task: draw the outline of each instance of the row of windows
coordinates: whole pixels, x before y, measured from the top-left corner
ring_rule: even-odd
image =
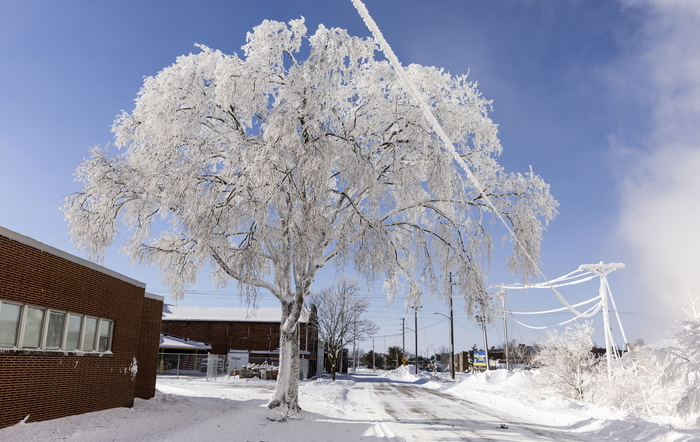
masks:
[[[23,304],[19,304],[0,300],[0,348],[14,348],[34,350],[52,350],[94,352],[110,352],[112,336],[113,321],[94,317]]]

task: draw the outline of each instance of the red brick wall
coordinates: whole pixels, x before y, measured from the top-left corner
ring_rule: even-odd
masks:
[[[229,350],[272,351],[279,347],[280,329],[280,322],[234,322],[212,321],[197,321],[163,320],[161,331],[165,333],[206,343],[212,346],[211,353],[226,355]],[[309,342],[307,347],[306,340],[306,323],[301,323],[300,328],[300,350],[308,349],[313,359],[315,359],[316,351],[317,336],[312,327],[309,331]]]
[[[64,258],[16,241],[0,234],[0,299],[114,320],[111,354],[82,356],[57,352],[17,352],[0,350],[0,428],[14,424],[29,415],[28,422],[38,421],[121,406],[132,407],[134,397],[150,398],[154,393],[162,301],[145,297],[145,288],[137,283],[131,283]],[[135,358],[139,371],[133,377],[131,368]]]
[[[136,377],[136,382],[134,396],[143,399],[151,399],[155,394],[155,389],[158,361],[158,355],[160,340],[160,334],[163,305],[163,301],[147,297],[142,301],[144,302],[141,316],[141,328],[138,352],[138,373]]]

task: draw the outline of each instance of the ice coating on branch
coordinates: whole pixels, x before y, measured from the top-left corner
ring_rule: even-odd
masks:
[[[146,78],[131,112],[120,114],[113,126],[116,150],[96,147],[76,171],[81,190],[66,198],[63,206],[73,240],[97,260],[120,232],[124,237],[122,251],[135,262],[157,265],[173,295],[180,298],[206,264],[212,269],[214,283],[221,288],[236,280],[248,301],[255,304],[259,290],[267,290],[279,299],[282,307],[280,379],[288,379],[288,385],[279,384],[273,402],[297,409],[298,320],[302,305],[319,270],[331,262],[339,268],[350,267],[368,281],[383,281],[388,296],[406,295],[408,305],[417,303],[425,291],[447,296],[442,272],[453,271],[457,292],[467,294],[467,310],[474,308],[474,297],[486,291],[486,274],[494,242],[486,228],[492,216],[504,216],[532,256],[538,256],[543,227],[557,212],[547,184],[533,173],[506,173],[496,160],[501,150],[496,126],[487,115],[491,105],[464,76],[451,76],[436,68],[410,65],[405,72],[420,89],[458,152],[484,187],[478,190],[454,161],[388,62],[374,59],[375,40],[349,36],[344,30],[321,27],[306,40],[303,19],[286,24],[267,20],[250,33],[243,57],[228,55],[201,45],[199,53],[182,56],[155,76]],[[535,273],[532,263],[515,247],[509,267],[527,277]],[[306,60],[297,60],[301,42],[310,42]]]

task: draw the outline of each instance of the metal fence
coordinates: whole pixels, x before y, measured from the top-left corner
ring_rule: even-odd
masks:
[[[187,376],[205,376],[208,378],[216,378],[222,376],[228,376],[231,371],[235,369],[234,360],[225,355],[202,354],[159,353],[158,375]]]

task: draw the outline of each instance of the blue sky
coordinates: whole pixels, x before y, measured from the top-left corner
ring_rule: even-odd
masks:
[[[499,125],[504,152],[499,160],[509,172],[526,172],[530,166],[547,181],[560,204],[560,214],[545,232],[543,269],[548,278],[556,278],[586,263],[621,262],[627,266],[608,278],[629,339],[644,338],[648,343],[665,337],[667,328],[683,317],[681,309],[689,294],[700,295],[698,211],[696,204],[700,180],[700,4],[691,0],[658,1],[499,1],[463,0],[423,2],[402,0],[366,0],[367,7],[401,62],[438,66],[456,75],[468,72],[486,98],[494,100],[493,120]],[[0,225],[79,256],[67,239],[67,228],[58,207],[64,197],[77,189],[72,174],[90,146],[111,142],[110,124],[121,109],[129,111],[144,78],[173,63],[178,55],[197,51],[194,42],[239,55],[247,32],[264,19],[287,21],[304,15],[310,34],[321,23],[362,36],[370,36],[350,1],[268,1],[263,3],[213,0],[204,4],[183,1],[55,2],[25,0],[21,2],[0,1]],[[380,289],[370,289],[373,308],[370,315],[383,327],[375,342],[378,350],[401,342],[401,319],[406,315],[400,299],[386,310]],[[447,314],[445,305],[426,298],[419,319],[419,351],[448,344],[448,323],[435,312]],[[205,273],[182,305],[239,306],[240,301],[232,288],[216,295]],[[129,268],[127,259],[114,252],[107,257],[106,266],[147,283],[149,292],[166,294],[155,270]],[[509,294],[508,304],[514,310],[546,310],[561,306],[548,291]],[[455,340],[457,351],[481,344],[481,334],[455,300]],[[496,254],[489,283],[516,282],[505,273],[504,254]],[[597,294],[597,282],[562,293],[574,303]],[[509,337],[522,341],[534,340],[539,333],[509,322]],[[537,317],[529,321],[535,325],[549,325],[569,318],[566,314]],[[503,329],[499,323],[489,331],[489,343],[500,344]],[[316,289],[333,280],[330,269],[318,278]],[[598,317],[595,343],[604,344]],[[261,306],[276,306],[274,298],[266,297]],[[413,349],[413,333],[407,333],[406,346]],[[413,328],[413,315],[405,323]],[[494,228],[499,237],[507,232]]]

